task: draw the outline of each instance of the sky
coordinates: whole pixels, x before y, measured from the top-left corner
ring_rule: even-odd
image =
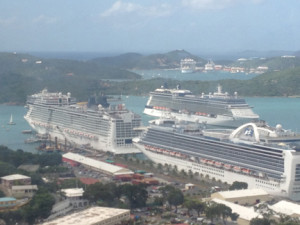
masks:
[[[300,50],[300,0],[164,0],[79,0],[0,0],[0,52],[7,51],[17,51],[30,52],[34,51],[85,52],[96,52],[119,53],[133,52],[146,53],[163,53],[177,49],[183,49],[193,53],[208,52],[216,52],[220,53],[250,50],[266,51],[275,50],[283,50],[296,51]]]

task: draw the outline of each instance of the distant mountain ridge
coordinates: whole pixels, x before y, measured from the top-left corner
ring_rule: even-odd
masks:
[[[91,94],[102,92],[108,94],[144,95],[163,84],[164,80],[142,80],[141,76],[127,70],[130,69],[167,69],[178,68],[180,64],[180,60],[184,58],[193,58],[198,64],[198,66],[203,66],[207,61],[199,57],[195,56],[184,50],[176,50],[163,54],[154,54],[146,56],[136,53],[128,53],[112,57],[102,57],[87,61],[70,60],[62,59],[44,59],[39,57],[26,54],[10,53],[0,53],[0,103],[9,102],[24,103],[25,99],[28,94],[36,93],[46,87],[52,91],[60,91],[67,92],[69,91],[81,101],[86,101]],[[251,67],[264,66],[269,66],[270,72],[260,75],[253,79],[247,81],[235,80],[211,81],[180,81],[180,83],[187,89],[208,91],[206,90],[211,84],[215,87],[217,83],[221,83],[226,90],[236,90],[241,94],[247,96],[291,96],[295,95],[300,96],[300,57],[274,57],[264,59],[258,58],[235,62],[237,66],[247,66]],[[172,80],[167,80],[175,87],[179,81]],[[222,61],[228,65],[232,65],[232,61]],[[115,83],[113,79],[119,79]]]
[[[128,53],[117,56],[111,57],[100,57],[89,61],[91,61],[100,65],[114,65],[124,69],[172,69],[180,67],[180,63],[181,59],[187,58],[191,58],[195,60],[199,65],[203,65],[207,61],[184,50],[176,50],[163,54],[153,54],[145,56],[137,53]]]

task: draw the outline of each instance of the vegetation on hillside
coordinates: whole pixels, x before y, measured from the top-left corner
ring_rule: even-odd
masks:
[[[195,93],[207,93],[216,91],[217,84],[223,85],[223,90],[232,94],[236,91],[243,96],[300,96],[300,89],[299,85],[300,77],[300,63],[299,58],[287,58],[255,59],[250,62],[249,66],[266,65],[277,71],[265,73],[250,80],[191,81],[179,81],[168,79],[162,79],[142,80],[140,76],[124,69],[127,68],[163,68],[178,67],[181,58],[187,57],[194,58],[200,62],[205,63],[202,59],[198,58],[183,50],[178,50],[164,54],[160,54],[145,56],[135,53],[130,53],[115,57],[111,57],[101,58],[85,62],[72,60],[46,59],[40,59],[33,56],[22,54],[0,53],[0,103],[11,103],[24,104],[26,100],[26,96],[40,91],[45,88],[52,92],[59,91],[70,92],[80,101],[87,101],[88,97],[94,94],[104,93],[108,95],[145,95],[167,82],[170,88],[175,88],[178,83],[181,83],[182,88],[189,89]],[[118,82],[113,80],[118,78]]]

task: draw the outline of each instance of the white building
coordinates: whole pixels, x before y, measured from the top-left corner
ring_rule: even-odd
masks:
[[[268,207],[273,210],[277,213],[286,215],[292,217],[298,217],[300,220],[300,204],[295,203],[283,200],[271,206]]]
[[[114,225],[119,224],[123,221],[128,221],[130,218],[130,210],[124,209],[111,208],[103,207],[92,207],[66,216],[56,219],[42,224],[45,225],[75,225],[73,224],[80,225]]]
[[[89,205],[89,201],[88,200],[83,198],[84,189],[80,188],[71,188],[69,189],[62,189],[61,191],[64,195],[66,199],[55,204],[52,208],[51,214],[48,218],[48,220],[50,220],[56,218],[56,217],[64,215],[75,209],[85,208]]]
[[[241,190],[224,191],[213,193],[210,198],[218,198],[218,199],[227,201],[235,203],[242,205],[251,205],[264,201],[270,200],[270,196],[265,190],[261,189],[245,189]]]

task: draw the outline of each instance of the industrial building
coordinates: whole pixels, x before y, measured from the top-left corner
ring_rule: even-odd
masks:
[[[83,156],[79,154],[71,153],[70,152],[63,155],[63,161],[70,164],[74,166],[80,164],[88,168],[113,176],[127,174],[133,174],[133,171],[129,170],[129,169],[114,165],[100,161],[87,157]]]
[[[273,210],[277,213],[286,215],[295,218],[299,218],[300,220],[300,204],[283,200],[273,205],[269,206],[269,208]]]
[[[261,189],[245,189],[241,190],[225,191],[218,192],[211,194],[211,198],[213,199],[215,198],[235,203],[241,205],[253,205],[263,201],[267,201],[271,199],[271,197],[265,190]]]
[[[128,221],[130,218],[130,210],[124,209],[111,208],[103,207],[92,207],[87,209],[67,215],[63,217],[62,217],[42,224],[45,225],[74,225],[72,224],[81,225],[112,225],[121,224],[122,221]]]

